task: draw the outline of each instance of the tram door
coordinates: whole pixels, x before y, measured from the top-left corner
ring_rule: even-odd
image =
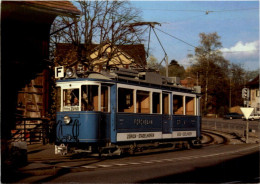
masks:
[[[171,112],[170,109],[170,94],[168,93],[163,93],[162,96],[162,125],[163,123],[162,128],[162,133],[165,134],[172,133],[172,122],[170,112]]]

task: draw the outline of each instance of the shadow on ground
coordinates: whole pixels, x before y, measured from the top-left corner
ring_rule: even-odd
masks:
[[[37,150],[30,151],[26,154],[32,154],[40,152],[44,150],[45,149],[41,149]]]
[[[219,164],[207,167],[198,167],[191,171],[172,175],[168,175],[163,177],[155,178],[148,180],[138,181],[141,183],[225,183],[229,182],[234,183],[238,182],[247,183],[260,183],[259,172],[259,151],[256,152],[251,154],[226,161]],[[1,179],[2,183],[13,183],[18,182],[22,179],[31,177],[33,175],[18,172],[17,168],[13,166],[3,164],[1,167],[2,171],[2,175]],[[72,170],[68,168],[62,168],[53,173],[53,175],[46,176],[46,178],[41,179],[37,181],[37,183],[50,182],[54,179],[62,176],[72,172]],[[95,161],[98,162],[102,160],[102,159]],[[79,170],[75,172],[80,172]]]
[[[151,180],[140,181],[140,183],[224,183],[228,182],[235,183],[239,182],[246,183],[259,183],[260,181],[259,174],[260,176],[259,170],[260,172],[259,165],[259,151],[252,154],[241,157],[224,162],[220,164],[208,167],[196,168],[192,171],[187,172],[173,175],[170,175],[162,177],[150,179]]]

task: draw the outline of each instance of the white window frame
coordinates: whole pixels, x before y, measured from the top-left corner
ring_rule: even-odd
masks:
[[[110,90],[110,86],[106,85],[103,84],[102,86],[102,83],[101,84],[100,90],[103,85],[103,87],[107,87],[108,89],[108,109],[107,113],[108,113],[112,112],[110,110],[110,93],[111,95]],[[101,92],[100,94],[100,105],[101,103]],[[101,105],[99,106],[101,107]],[[100,108],[100,109],[101,109],[102,108]]]
[[[64,98],[63,91],[65,89],[74,89],[78,88],[79,90],[79,107],[80,107],[79,111],[81,111],[81,89],[82,85],[95,85],[99,86],[98,91],[98,111],[101,111],[101,84],[100,82],[86,81],[74,81],[72,82],[58,82],[56,86],[61,88],[61,107],[60,112],[64,112],[63,109],[63,96]],[[110,105],[110,95],[108,99],[109,101],[109,107]],[[110,89],[109,92],[110,94]]]
[[[172,92],[164,91],[162,91],[161,99],[164,100],[162,98],[163,94],[168,94],[168,115],[171,115],[172,114],[171,103],[172,103],[171,96],[170,96]],[[162,107],[161,110],[162,112]],[[162,102],[161,103],[162,105]]]
[[[162,90],[149,88],[138,86],[122,84],[117,84],[117,113],[118,111],[118,88],[131,89],[133,90],[133,96],[134,112],[132,113],[136,113],[136,94],[137,90],[144,91],[145,91],[149,92],[150,104],[150,113],[148,114],[159,114],[159,113],[152,113],[152,94],[153,92],[160,93],[160,114],[163,114],[162,113]],[[125,112],[121,112],[119,113],[123,113]]]
[[[151,114],[162,114],[162,92],[159,92],[151,91]],[[153,113],[153,101],[152,96],[153,98],[153,93],[159,93],[159,100],[160,100],[159,104],[160,102],[159,107],[159,113]]]
[[[197,99],[195,94],[184,93],[180,92],[172,92],[172,104],[174,99],[173,95],[183,96],[183,115],[186,115],[186,97],[193,97],[194,99],[194,115],[195,117],[198,113],[197,109],[197,105],[198,103],[196,99]]]

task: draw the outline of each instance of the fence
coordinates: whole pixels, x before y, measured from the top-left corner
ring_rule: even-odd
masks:
[[[48,140],[49,127],[48,120],[40,118],[18,118],[16,121],[16,129],[11,131],[13,141],[25,141],[31,144],[31,143],[36,142],[41,142],[44,144],[46,144]]]
[[[238,120],[225,120],[215,119],[217,120],[211,119],[213,120],[202,120],[202,129],[207,129],[219,131],[223,132],[236,134],[236,135],[240,137],[244,137],[245,135],[246,125],[246,121]],[[260,122],[249,122],[249,131],[251,136],[254,136],[259,137]]]

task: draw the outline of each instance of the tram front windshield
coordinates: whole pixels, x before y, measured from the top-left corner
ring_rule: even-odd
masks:
[[[63,92],[63,111],[78,111],[80,110],[79,105],[79,89],[64,89]]]
[[[97,85],[82,85],[81,88],[65,89],[63,89],[63,111],[98,111],[98,100],[99,100],[98,96],[98,92],[99,86]]]

